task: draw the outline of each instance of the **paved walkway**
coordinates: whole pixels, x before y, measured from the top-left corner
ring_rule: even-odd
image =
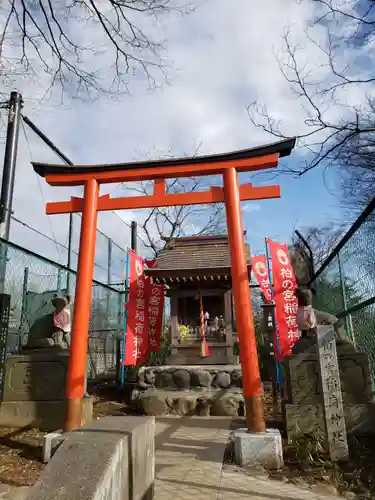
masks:
[[[337,500],[337,496],[320,495],[318,491],[307,490],[291,485],[266,479],[262,477],[249,475],[231,466],[221,467],[226,445],[229,435],[230,419],[223,418],[175,417],[157,418],[156,443],[156,467],[155,500],[244,500],[250,498],[254,500]]]

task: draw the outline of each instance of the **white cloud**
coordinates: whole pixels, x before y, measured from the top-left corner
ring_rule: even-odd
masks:
[[[242,203],[242,211],[246,213],[251,213],[256,212],[261,210],[261,205],[253,202],[248,202],[246,203]]]
[[[280,73],[273,53],[281,51],[281,37],[287,24],[292,26],[294,40],[304,46],[303,56],[313,68],[321,63],[321,54],[313,44],[306,44],[304,30],[314,13],[314,2],[297,2],[293,0],[264,0],[260,2],[211,0],[203,2],[190,17],[175,17],[165,28],[165,36],[168,41],[168,58],[175,64],[170,72],[171,85],[166,85],[159,91],[146,93],[144,83],[135,79],[131,94],[118,99],[82,103],[74,101],[64,106],[38,105],[34,98],[42,93],[42,85],[19,82],[25,101],[24,112],[76,163],[106,163],[130,160],[155,149],[179,155],[194,152],[194,144],[202,142],[200,153],[213,153],[242,148],[271,140],[258,129],[251,126],[245,107],[254,100],[268,104],[270,112],[282,120],[290,134],[299,133],[305,112]],[[51,235],[52,231],[57,240],[66,243],[68,216],[54,216],[48,221],[44,213],[44,200],[66,199],[81,190],[50,188],[42,179],[38,180],[31,167],[28,146],[21,131],[14,208],[17,217]],[[110,213],[102,213],[99,219],[99,227],[122,246],[129,245],[130,230]],[[56,161],[55,156],[27,129],[32,159],[42,161]],[[20,244],[31,244],[17,228],[14,234]],[[143,217],[138,213],[121,213],[125,221]],[[118,197],[122,190],[117,186],[106,186],[102,192],[112,191]],[[244,206],[244,211],[255,211],[259,205],[250,203]],[[56,251],[47,246],[40,248],[55,258]],[[316,34],[324,42],[324,32],[317,27]],[[357,95],[346,97],[355,100]],[[106,67],[111,63],[107,57]]]

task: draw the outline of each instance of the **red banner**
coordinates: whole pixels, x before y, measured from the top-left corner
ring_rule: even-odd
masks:
[[[146,361],[148,349],[148,334],[149,326],[148,305],[146,287],[146,282],[142,258],[137,256],[134,252],[129,251],[129,297],[127,305],[127,316],[125,338],[125,350],[124,365],[133,366]]]
[[[273,295],[275,302],[277,328],[279,337],[280,355],[281,360],[287,355],[291,353],[291,348],[300,335],[296,320],[298,305],[297,299],[294,294],[297,284],[289,257],[287,246],[279,243],[268,240],[268,244],[271,258],[273,279]]]
[[[152,279],[150,278],[146,280],[147,285],[146,287],[149,316],[149,328],[148,339],[149,351],[154,352],[160,350],[160,342],[163,325],[164,303],[164,287],[165,286],[153,283]]]
[[[252,270],[256,278],[262,292],[267,302],[271,304],[272,298],[271,291],[271,287],[269,279],[268,268],[266,258],[265,256],[253,256],[251,260]]]

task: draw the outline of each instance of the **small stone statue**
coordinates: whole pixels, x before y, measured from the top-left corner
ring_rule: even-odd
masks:
[[[69,349],[70,345],[71,319],[70,321],[70,295],[61,296],[55,295],[51,302],[54,307],[54,311],[36,320],[31,327],[28,335],[28,339],[26,347],[28,349],[41,349],[52,348]]]
[[[297,322],[301,332],[301,337],[295,343],[292,349],[292,354],[299,354],[316,349],[316,327],[319,325],[333,325],[335,332],[337,350],[338,354],[349,351],[352,352],[356,350],[353,345],[346,337],[344,328],[340,319],[333,315],[323,311],[317,310],[312,307],[312,293],[310,289],[301,287],[296,289],[295,293],[298,303]]]

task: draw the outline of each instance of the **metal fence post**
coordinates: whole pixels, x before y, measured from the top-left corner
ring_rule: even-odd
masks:
[[[26,315],[27,300],[27,296],[29,276],[29,268],[25,266],[24,272],[23,285],[22,296],[21,315],[19,328],[18,335],[18,352],[20,353],[22,348],[22,344],[25,319]]]
[[[346,290],[345,277],[343,271],[340,253],[338,251],[337,256],[340,284],[342,296],[342,302],[343,310],[345,314],[344,318],[345,324],[346,336],[350,338],[355,346],[355,342],[354,333],[351,327],[351,322],[347,313],[347,297]]]

